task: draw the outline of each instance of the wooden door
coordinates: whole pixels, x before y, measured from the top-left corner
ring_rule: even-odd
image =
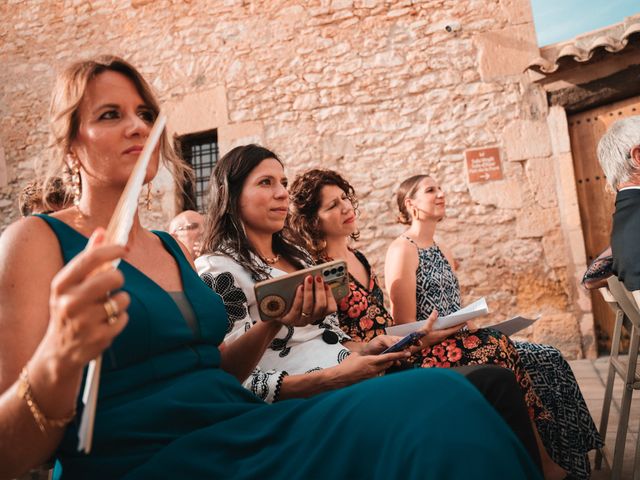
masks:
[[[620,118],[640,114],[640,97],[635,97],[570,116],[568,120],[580,213],[582,224],[588,264],[610,244],[610,236],[615,197],[615,193],[606,186],[606,179],[598,162],[596,150],[598,142],[610,125]],[[599,351],[609,354],[615,316],[597,291],[592,291],[591,296]]]

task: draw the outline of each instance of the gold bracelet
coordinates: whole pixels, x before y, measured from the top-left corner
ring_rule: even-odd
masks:
[[[28,375],[27,367],[25,366],[20,373],[17,391],[17,396],[22,399],[24,399],[38,427],[42,433],[46,433],[47,428],[60,428],[64,427],[73,420],[76,415],[75,405],[71,414],[59,419],[48,419],[41,410],[33,397]]]

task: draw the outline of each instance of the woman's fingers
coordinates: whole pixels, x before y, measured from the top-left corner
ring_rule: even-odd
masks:
[[[446,338],[456,333],[461,329],[461,325],[458,325],[444,329],[436,331],[442,338]]]
[[[307,324],[314,312],[314,297],[313,276],[308,275],[304,280],[302,295],[302,301],[301,320],[304,320]]]
[[[392,346],[400,341],[404,337],[389,335],[380,335],[375,338],[380,338],[380,342],[387,348]]]
[[[83,282],[68,292],[72,299],[67,306],[65,314],[69,316],[76,314],[78,310],[83,308],[87,303],[96,302],[100,303],[101,300],[105,300],[108,293],[120,289],[124,283],[124,277],[119,270],[106,270],[98,273],[88,278]]]
[[[99,227],[94,230],[89,239],[87,245],[88,248],[93,248],[103,244],[105,237],[106,232],[103,227]]]
[[[84,303],[77,313],[64,316],[63,324],[70,329],[74,336],[81,336],[85,330],[90,331],[96,331],[95,326],[114,324],[119,316],[126,311],[130,303],[130,297],[128,293],[124,292],[119,292],[111,296],[102,298],[90,303]]]
[[[337,311],[337,306],[329,287],[324,282],[320,276],[314,277],[310,275],[304,278],[303,284],[299,286],[289,311],[279,320],[284,323],[296,326],[301,326],[320,321],[328,314]]]
[[[432,332],[433,328],[435,322],[438,317],[438,311],[434,309],[431,313],[426,321],[424,326],[419,330],[426,333]]]
[[[337,311],[337,303],[329,285],[323,282],[325,291],[325,293],[327,300],[327,313],[333,313]]]
[[[324,283],[321,277],[318,274],[313,280],[314,285],[313,289],[314,297],[314,306],[313,311],[314,319],[317,320],[326,316],[327,306],[327,294]]]
[[[411,353],[407,350],[403,350],[403,351],[369,356],[373,364],[379,365],[388,363],[392,364],[396,361],[403,360],[410,357]]]
[[[288,312],[278,320],[282,323],[288,325],[294,325],[300,319],[303,307],[303,296],[304,284],[300,284],[296,289],[296,292],[291,306]]]

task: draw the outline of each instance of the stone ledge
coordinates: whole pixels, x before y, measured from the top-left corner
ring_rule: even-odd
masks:
[[[510,76],[520,76],[531,60],[540,55],[533,23],[525,23],[520,25],[510,26],[504,29],[491,31],[479,34],[473,39],[479,51],[479,70],[482,80],[486,82]]]

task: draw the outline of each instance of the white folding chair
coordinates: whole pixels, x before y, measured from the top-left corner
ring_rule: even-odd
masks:
[[[622,378],[624,386],[621,404],[620,413],[612,461],[607,460],[611,468],[613,480],[621,479],[625,447],[628,430],[631,404],[633,390],[640,390],[640,375],[637,370],[638,353],[640,342],[640,312],[637,301],[632,293],[628,291],[616,277],[612,276],[608,280],[609,287],[600,289],[600,293],[616,314],[608,374],[600,426],[601,438],[605,441],[614,383],[616,374]],[[624,360],[619,357],[619,350],[623,323],[628,324],[630,337],[630,343],[628,359]],[[634,461],[634,480],[640,480],[640,440],[637,440]],[[604,451],[600,450],[596,454],[596,469],[600,468]]]

